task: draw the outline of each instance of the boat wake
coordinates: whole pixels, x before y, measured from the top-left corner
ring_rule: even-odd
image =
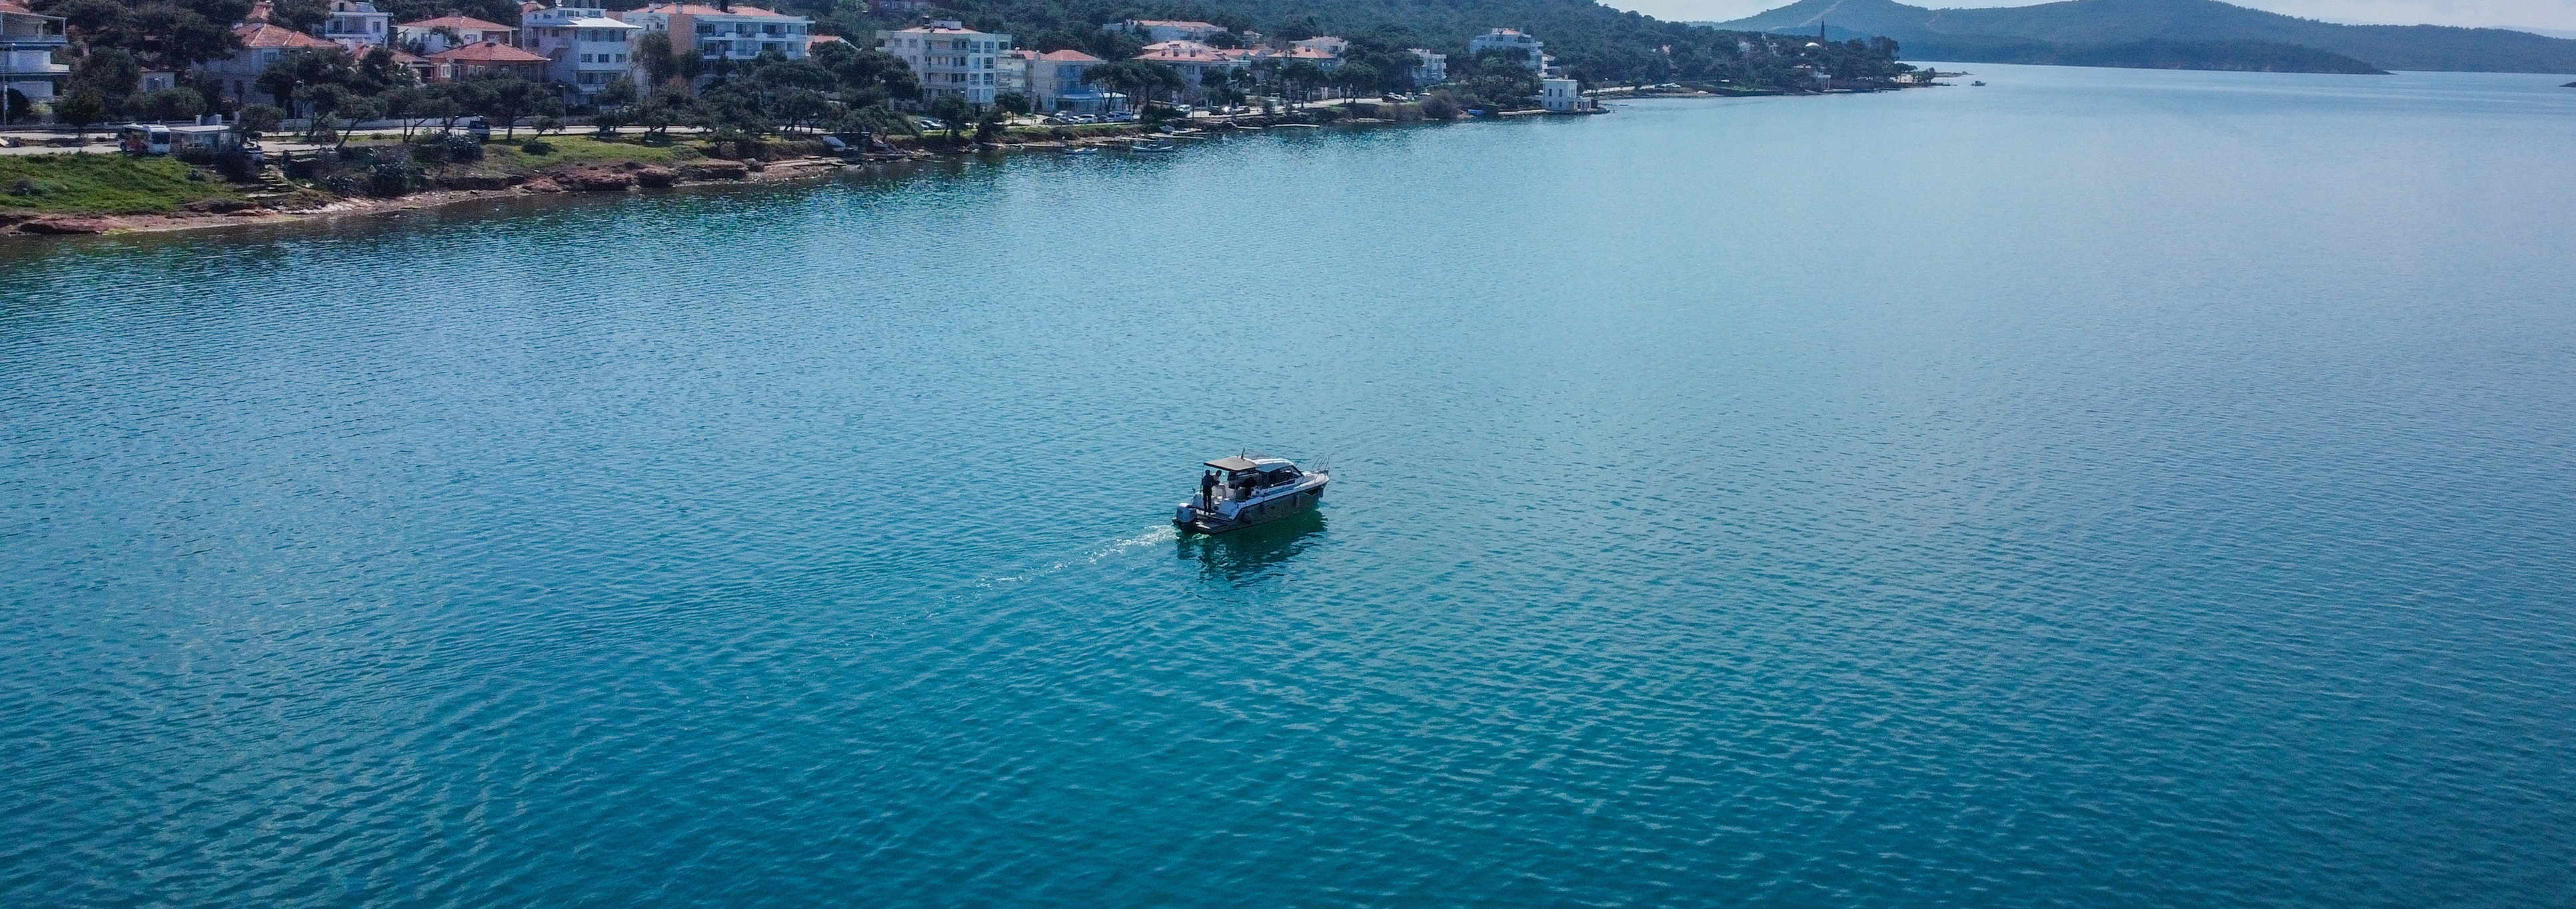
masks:
[[[994,589],[1024,583],[1059,573],[1068,569],[1097,564],[1141,547],[1172,543],[1178,536],[1177,527],[1161,526],[1138,534],[1122,538],[1088,549],[1085,554],[1053,560],[1041,566],[1009,575],[984,577],[970,586],[977,589]]]

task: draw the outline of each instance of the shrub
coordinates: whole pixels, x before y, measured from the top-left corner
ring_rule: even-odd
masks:
[[[10,195],[22,197],[41,196],[47,192],[46,188],[36,182],[31,178],[22,178],[12,183],[8,190]]]
[[[387,161],[376,164],[369,172],[366,190],[371,195],[388,198],[403,195],[426,183],[426,175],[416,166],[407,161]]]
[[[537,155],[551,154],[555,150],[553,145],[538,139],[531,139],[521,145],[520,150],[526,154]]]
[[[235,182],[248,182],[257,175],[250,156],[247,152],[236,149],[214,156],[212,164],[225,179]]]

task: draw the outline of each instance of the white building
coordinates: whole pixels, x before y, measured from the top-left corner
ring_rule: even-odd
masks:
[[[1531,36],[1515,29],[1492,28],[1485,34],[1470,39],[1468,46],[1470,56],[1491,52],[1502,52],[1519,55],[1534,72],[1546,73],[1551,58],[1544,53],[1543,43]]]
[[[941,95],[955,95],[974,105],[989,105],[1003,89],[1000,59],[1012,49],[1012,36],[966,29],[956,20],[937,20],[907,29],[877,31],[878,48],[903,60],[921,82],[925,102]]]
[[[1545,110],[1555,113],[1572,113],[1582,109],[1583,101],[1577,80],[1565,78],[1548,78],[1541,80],[1541,102]]]
[[[457,47],[488,42],[515,45],[517,41],[517,28],[462,15],[449,15],[396,25],[394,31],[396,44],[411,53],[425,55],[438,53]]]
[[[1328,36],[1320,36],[1292,42],[1292,47],[1317,51],[1337,58],[1344,55],[1350,42],[1345,38]]]
[[[361,0],[332,0],[328,16],[315,28],[316,35],[339,46],[353,56],[361,54],[372,48],[389,45],[393,40],[393,15],[378,10],[372,3]]]
[[[1184,40],[1201,41],[1226,31],[1224,27],[1210,23],[1190,20],[1142,20],[1133,19],[1104,25],[1103,32],[1124,32],[1137,35],[1149,43]]]
[[[1136,59],[1168,66],[1180,75],[1182,84],[1180,92],[1184,97],[1197,98],[1205,96],[1209,73],[1232,74],[1252,66],[1252,52],[1235,49],[1220,49],[1200,42],[1175,40],[1147,45]],[[1142,101],[1150,102],[1153,98],[1150,93]]]
[[[556,0],[555,5],[523,10],[519,27],[521,48],[549,58],[548,80],[571,86],[580,97],[588,98],[620,79],[631,79],[634,69],[632,41],[643,33],[644,27],[609,17],[599,0]]]
[[[706,60],[749,61],[766,52],[776,52],[789,59],[803,59],[807,53],[813,21],[807,17],[786,15],[751,6],[735,5],[727,9],[684,3],[657,3],[616,14],[616,18],[642,28],[635,35],[669,31],[675,48],[687,47]]]
[[[1013,93],[1028,97],[1030,92],[1030,69],[1037,56],[1035,52],[1023,49],[1015,49],[999,55],[996,62],[996,96]]]
[[[1425,88],[1447,82],[1445,63],[1447,55],[1420,48],[1413,48],[1406,51],[1415,58],[1415,63],[1408,72],[1417,87]]]
[[[65,18],[38,14],[14,0],[0,0],[0,103],[6,103],[7,93],[13,91],[32,105],[47,105],[56,96],[56,85],[69,75],[70,66],[53,60],[53,53],[66,45]],[[36,111],[11,109],[6,113],[23,117],[33,117]]]

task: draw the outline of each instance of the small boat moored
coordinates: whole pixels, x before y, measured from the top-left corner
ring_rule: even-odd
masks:
[[[1173,523],[1184,531],[1216,534],[1282,518],[1314,509],[1331,477],[1324,470],[1304,471],[1287,459],[1251,453],[1203,462],[1207,470],[1201,478],[1199,495],[1177,507]]]

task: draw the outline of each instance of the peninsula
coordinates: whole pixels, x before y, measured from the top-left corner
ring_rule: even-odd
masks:
[[[2211,0],[2077,0],[2021,6],[1938,10],[1886,0],[1800,0],[1750,17],[1707,25],[1717,28],[1764,32],[1890,38],[1900,42],[1911,59],[1995,63],[2335,73],[2365,73],[2398,70],[2576,73],[2576,40],[2505,29],[2434,26],[2346,25],[2292,17]]]

